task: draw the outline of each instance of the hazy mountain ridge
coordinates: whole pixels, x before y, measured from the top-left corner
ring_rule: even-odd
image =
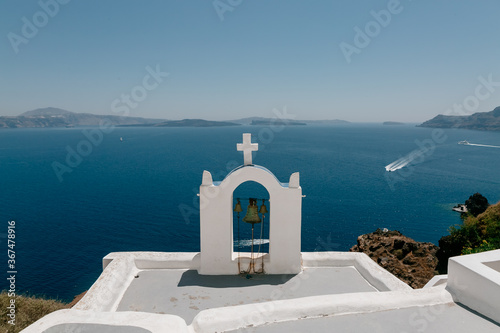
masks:
[[[170,127],[203,127],[226,126],[251,125],[270,126],[268,125],[284,126],[315,124],[346,124],[350,122],[336,119],[332,120],[299,120],[275,118],[255,117],[248,117],[235,120],[221,121],[215,121],[199,119],[168,120],[137,117],[127,117],[115,115],[99,115],[88,113],[77,113],[58,108],[50,107],[46,107],[24,112],[18,116],[0,116],[0,128],[41,128],[64,127],[97,126],[105,119],[109,124],[117,126]]]
[[[20,114],[20,116],[30,117],[37,116],[49,116],[66,115],[74,113],[63,109],[52,107],[48,107],[46,108],[39,108],[34,110],[23,112],[25,113]]]
[[[98,115],[87,113],[76,113],[57,108],[50,107],[32,110],[25,112],[18,116],[0,116],[0,128],[39,128],[62,127],[93,126],[98,126],[104,120],[113,125],[151,124],[165,121],[165,119],[152,119],[137,117],[126,117],[114,115]]]
[[[118,125],[124,127],[209,127],[230,126],[241,126],[241,124],[229,122],[221,121],[212,121],[200,119],[185,119],[181,120],[173,120],[152,124],[148,124]]]
[[[288,126],[307,125],[305,122],[290,121],[277,119],[273,119],[269,120],[253,120],[250,125],[263,126],[267,126],[272,125],[277,126],[281,126],[283,125]]]
[[[381,124],[388,126],[395,126],[404,125],[404,123],[403,122],[391,121],[385,121]]]
[[[467,116],[449,116],[441,114],[417,126],[419,127],[446,128],[456,128],[477,130],[500,131],[500,107],[496,107],[494,110],[487,112],[480,112]]]

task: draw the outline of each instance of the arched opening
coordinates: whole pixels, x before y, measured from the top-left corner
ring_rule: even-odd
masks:
[[[241,267],[240,272],[263,272],[263,262],[265,255],[269,253],[270,218],[271,210],[269,193],[263,185],[253,181],[246,181],[238,186],[233,193],[233,251],[240,258],[252,258],[260,262],[253,269],[249,269],[250,261],[245,260]],[[239,201],[242,212],[234,211]]]

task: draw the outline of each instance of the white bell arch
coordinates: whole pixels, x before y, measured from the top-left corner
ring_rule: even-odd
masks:
[[[201,253],[199,273],[207,275],[239,274],[237,253],[233,252],[233,192],[239,185],[248,181],[253,181],[262,185],[269,192],[271,208],[268,221],[269,225],[269,254],[264,257],[265,274],[295,274],[301,272],[301,214],[302,192],[299,182],[299,173],[293,173],[288,183],[280,183],[273,173],[263,167],[251,164],[246,164],[235,169],[220,182],[213,182],[210,172],[204,170],[202,183],[200,187],[200,227]]]

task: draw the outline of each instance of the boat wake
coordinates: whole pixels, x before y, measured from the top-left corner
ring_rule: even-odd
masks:
[[[385,167],[386,171],[390,172],[395,171],[404,167],[411,162],[410,161],[408,158],[409,157],[403,157],[393,162],[386,166]]]
[[[491,145],[487,145],[479,144],[470,143],[467,141],[460,141],[459,144],[472,146],[476,146],[492,148],[500,148],[500,146]]]
[[[253,240],[250,239],[246,240],[234,241],[234,246],[238,247],[238,242],[240,247],[249,247],[252,245],[252,241]],[[266,244],[269,243],[269,239],[254,239],[254,245]]]
[[[408,155],[397,160],[385,166],[386,171],[391,172],[395,171],[402,168],[406,166],[412,162],[417,158],[419,158],[427,151],[421,150],[417,150],[419,151],[414,151]]]

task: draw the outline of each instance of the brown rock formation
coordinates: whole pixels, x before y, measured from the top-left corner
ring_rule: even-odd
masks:
[[[73,301],[68,304],[68,308],[72,308],[75,305],[84,297],[87,292],[88,291],[84,291],[84,292],[74,297]]]
[[[375,232],[359,236],[357,240],[357,244],[350,249],[351,252],[364,252],[382,267],[409,285],[413,288],[422,288],[435,274],[438,261],[436,253],[439,248],[435,244],[417,242],[403,235],[398,231],[389,231],[378,229]]]

